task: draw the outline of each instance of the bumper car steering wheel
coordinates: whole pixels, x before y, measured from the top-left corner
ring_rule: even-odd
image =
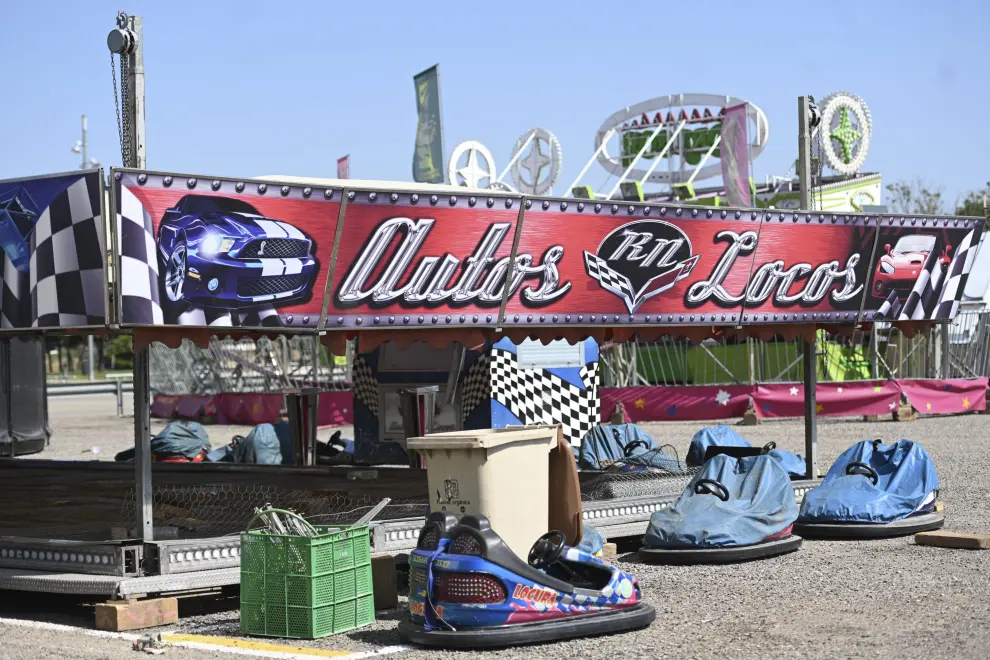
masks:
[[[532,567],[537,569],[544,570],[558,561],[563,552],[566,539],[565,535],[562,531],[553,530],[541,536],[532,546],[528,556],[528,564]]]
[[[729,493],[726,487],[718,481],[710,479],[700,479],[695,485],[694,490],[695,494],[709,494],[717,497],[724,502],[729,500]]]
[[[641,447],[648,450],[649,446],[647,442],[641,439],[632,441],[624,447],[623,453],[626,458],[631,457],[632,453],[636,448]]]
[[[848,464],[846,468],[846,474],[849,475],[857,474],[865,476],[871,479],[873,485],[877,486],[879,478],[878,474],[874,468],[867,464],[862,462],[856,461]]]

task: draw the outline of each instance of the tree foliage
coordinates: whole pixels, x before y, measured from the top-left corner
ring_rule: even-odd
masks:
[[[900,181],[886,186],[888,194],[888,206],[892,212],[904,214],[931,215],[943,214],[945,206],[943,198],[943,189],[930,184],[920,177],[911,182]]]
[[[984,189],[972,191],[965,196],[961,201],[957,202],[957,206],[955,211],[955,215],[964,216],[986,216],[986,197],[987,191]],[[990,188],[990,182],[988,182],[988,188]]]

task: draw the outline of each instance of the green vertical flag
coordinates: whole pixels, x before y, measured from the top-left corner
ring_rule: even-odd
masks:
[[[444,183],[446,178],[444,163],[444,153],[438,64],[414,76],[416,91],[418,122],[413,163],[413,180],[422,183]]]

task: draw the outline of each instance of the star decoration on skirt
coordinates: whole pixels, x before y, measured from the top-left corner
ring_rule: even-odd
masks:
[[[726,391],[720,389],[717,394],[715,398],[716,402],[721,405],[726,407],[730,399],[730,394]]]
[[[816,411],[817,413],[821,413],[823,410],[823,406],[821,403],[817,403],[816,406]]]
[[[667,407],[667,413],[671,416],[676,416],[677,412],[677,407],[674,405]]]
[[[796,387],[791,387],[789,391],[790,396],[797,396],[798,394],[798,388]]]
[[[968,409],[970,406],[970,402],[968,398],[964,398],[963,401],[963,407]]]
[[[645,408],[645,400],[641,398],[637,399],[634,403],[636,408],[641,409]]]
[[[841,394],[845,390],[841,387],[838,387],[837,389],[837,393]]]
[[[932,404],[929,402],[926,403],[926,408],[928,411],[932,410]]]
[[[882,387],[880,386],[874,386],[873,390],[878,393],[882,391]]]
[[[888,404],[889,409],[893,411],[894,410],[897,408],[897,403],[895,402],[890,402],[892,403]]]

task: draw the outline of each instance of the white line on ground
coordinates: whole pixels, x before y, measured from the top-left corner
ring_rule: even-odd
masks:
[[[167,641],[170,646],[249,656],[267,658],[278,660],[313,660],[317,657],[333,657],[339,660],[360,660],[379,657],[410,650],[411,647],[399,645],[385,647],[370,651],[357,651],[350,653],[328,652],[315,649],[310,653],[298,653],[251,649],[188,641]],[[4,625],[60,632],[80,633],[92,637],[115,639],[133,642],[148,636],[139,634],[95,630],[60,624],[28,620],[4,618],[0,617],[0,625]],[[174,633],[168,631],[159,633],[165,638]]]

